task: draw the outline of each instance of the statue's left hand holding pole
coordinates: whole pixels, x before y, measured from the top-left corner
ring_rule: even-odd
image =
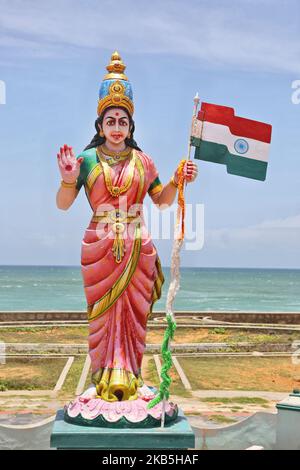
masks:
[[[77,159],[74,153],[73,148],[65,144],[63,147],[60,147],[60,151],[57,155],[58,166],[60,171],[61,177],[61,185],[57,193],[56,199],[56,203],[58,208],[63,210],[67,210],[71,206],[75,199],[79,191],[76,188],[77,179],[80,173],[80,166],[83,160],[83,156]]]

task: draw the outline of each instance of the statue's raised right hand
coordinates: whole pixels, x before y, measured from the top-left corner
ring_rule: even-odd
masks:
[[[80,173],[80,166],[83,160],[83,157],[76,159],[73,149],[65,144],[63,147],[60,147],[60,151],[57,155],[58,164],[62,179],[67,183],[75,183]]]

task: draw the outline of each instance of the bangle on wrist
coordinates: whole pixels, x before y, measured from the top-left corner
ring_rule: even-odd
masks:
[[[61,180],[61,186],[65,188],[75,188],[77,183],[77,178],[76,181],[72,183],[68,183],[63,180]]]
[[[176,183],[174,176],[175,175],[173,175],[170,180],[171,185],[172,183],[177,189],[178,187],[178,183]]]

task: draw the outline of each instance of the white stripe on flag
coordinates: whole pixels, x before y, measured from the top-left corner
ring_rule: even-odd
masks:
[[[261,161],[267,162],[270,144],[257,140],[246,137],[233,135],[230,131],[229,127],[222,125],[204,121],[203,125],[202,134],[202,140],[220,144],[226,145],[230,153],[241,157],[245,157]],[[238,139],[243,139],[241,140],[246,141],[249,147],[245,153],[240,153],[235,149],[234,145]],[[194,128],[194,132],[191,133],[196,137],[200,137],[199,132],[201,123],[199,120],[198,123],[200,124],[198,129]]]

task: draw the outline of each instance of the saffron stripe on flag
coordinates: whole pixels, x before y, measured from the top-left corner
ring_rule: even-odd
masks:
[[[197,118],[200,120],[228,126],[232,134],[243,137],[261,141],[269,144],[271,141],[272,126],[268,124],[257,121],[235,116],[233,108],[224,106],[207,103],[203,102],[201,105],[201,109],[198,114]]]

